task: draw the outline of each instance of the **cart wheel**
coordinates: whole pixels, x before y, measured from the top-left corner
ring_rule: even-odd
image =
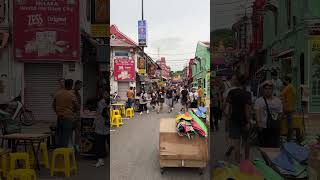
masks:
[[[160,168],[160,172],[162,176],[164,173],[164,168]]]

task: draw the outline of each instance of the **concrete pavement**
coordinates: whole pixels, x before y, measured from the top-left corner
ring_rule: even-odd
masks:
[[[159,122],[160,118],[170,117],[174,117],[180,109],[180,105],[176,103],[174,111],[175,112],[169,113],[166,105],[164,105],[164,109],[162,113],[158,114],[155,112],[150,112],[150,114],[145,113],[142,115],[135,113],[135,119],[126,119],[123,126],[119,128],[114,128],[111,134],[111,149],[110,176],[112,180],[209,180],[209,168],[206,169],[203,175],[199,176],[199,170],[190,168],[168,168],[162,176],[160,172],[159,161]]]

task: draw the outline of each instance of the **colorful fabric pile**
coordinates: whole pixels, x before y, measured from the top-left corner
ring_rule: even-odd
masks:
[[[281,150],[281,151],[272,161],[280,171],[283,175],[288,175],[290,176],[302,178],[307,177],[307,169],[306,162],[308,159],[310,152],[310,150],[293,142],[289,142],[284,144],[282,149]]]
[[[176,120],[176,124],[177,131],[180,136],[185,136],[189,138],[190,139],[192,138],[197,134],[203,137],[207,137],[208,133],[206,126],[199,118],[190,111],[191,112],[186,112],[185,114],[181,114],[177,115]]]

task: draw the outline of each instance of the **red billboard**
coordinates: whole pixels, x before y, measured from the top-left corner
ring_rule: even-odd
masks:
[[[37,0],[13,0],[13,34],[14,56],[16,60],[50,60],[73,61],[78,61],[80,58],[80,33],[79,0],[47,0],[43,1]]]
[[[135,81],[135,63],[133,59],[131,59],[124,57],[120,57],[122,58],[115,58],[114,61],[114,79],[117,81]]]

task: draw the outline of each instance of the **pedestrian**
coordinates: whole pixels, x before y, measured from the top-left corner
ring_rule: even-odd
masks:
[[[146,111],[148,115],[149,111],[147,107],[147,94],[144,89],[142,89],[140,95],[140,100],[139,98],[140,106],[140,115],[144,114],[143,113],[143,111]]]
[[[74,123],[74,139],[75,149],[77,153],[80,153],[80,139],[81,133],[80,135],[81,124],[81,120],[80,115],[82,102],[80,92],[79,92],[81,89],[83,85],[82,81],[78,80],[75,82],[74,89],[74,94],[77,100],[78,105],[76,111],[76,117]]]
[[[127,92],[127,108],[132,108],[134,101],[134,94],[133,87],[130,87]]]
[[[274,88],[273,94],[274,93],[273,95],[279,97],[280,95],[280,94],[282,87],[283,83],[282,82],[278,76],[277,70],[276,72],[275,70],[271,72],[273,86]]]
[[[213,118],[210,118],[210,127],[212,131],[213,131],[215,128],[217,132],[219,128],[218,126],[219,118],[219,98],[218,100],[219,96],[218,87],[216,86],[214,86],[212,91],[210,92],[212,93],[211,96],[212,99],[211,100],[212,103],[210,107],[212,107],[212,111],[211,111],[213,115]]]
[[[97,105],[97,112],[101,114],[103,110],[103,109],[107,107],[107,103],[110,98],[108,92],[104,92],[103,96],[101,97]]]
[[[202,100],[203,102],[203,90],[200,84],[198,87],[197,95],[198,93],[198,106],[202,106],[203,105]]]
[[[180,111],[182,111],[187,112],[188,110],[188,95],[189,93],[187,85],[186,87],[185,85],[181,92],[181,103],[182,107]]]
[[[105,159],[107,155],[106,144],[106,140],[107,142],[110,150],[110,113],[109,108],[105,107],[102,111],[102,113],[99,113],[97,117],[94,122],[94,125],[96,137],[96,150],[97,162],[95,165],[95,167],[99,167],[104,166],[104,159]]]
[[[192,88],[190,94],[189,92],[189,96],[190,108],[197,108],[198,102],[198,94],[195,88]]]
[[[65,89],[65,79],[63,78],[59,78],[58,81],[59,86],[55,91],[52,95],[51,93],[51,97],[54,98],[56,94],[60,91]]]
[[[72,90],[73,85],[73,81],[72,79],[69,79],[65,80],[65,89],[62,90],[57,93],[54,99],[53,104],[53,108],[56,113],[58,118],[57,127],[57,131],[59,147],[73,147],[72,144],[72,136],[73,124],[75,120],[76,109],[78,109],[78,103],[76,98]]]
[[[173,102],[174,104],[173,99],[174,95],[173,88],[172,86],[168,88],[166,92],[166,96],[168,108],[169,108],[168,113],[172,112],[173,110]]]
[[[272,81],[265,81],[262,85],[262,93],[263,93],[262,97],[258,98],[255,103],[254,108],[255,110],[257,127],[259,128],[259,137],[260,147],[277,148],[280,146],[280,122],[282,110],[282,105],[281,101],[278,97],[274,96],[273,95],[273,86]]]
[[[177,86],[176,93],[176,102],[178,103],[181,96],[181,90],[180,86]]]
[[[150,104],[152,108],[152,111],[155,111],[157,103],[157,93],[156,92],[152,90],[151,93],[151,100]]]
[[[251,96],[250,92],[247,92],[245,88],[246,82],[245,76],[241,75],[236,75],[234,81],[234,85],[239,88],[232,89],[228,94],[227,98],[227,102],[229,105],[229,112],[230,116],[229,123],[229,137],[231,140],[232,147],[234,148],[235,161],[240,164],[240,160],[241,144],[244,148],[245,152],[245,159],[248,160],[250,153],[250,148],[247,142],[248,135],[250,126],[251,114]]]
[[[288,141],[292,140],[293,130],[293,114],[295,111],[295,105],[296,91],[292,84],[291,83],[291,78],[287,76],[285,76],[284,79],[284,84],[283,82],[284,87],[281,93],[282,101],[283,99],[282,105],[283,103],[283,111],[287,121],[288,127],[287,141]]]
[[[156,112],[160,113],[161,112],[163,108],[163,104],[165,101],[165,90],[163,86],[162,88],[158,90],[158,100],[159,104],[158,111]]]

